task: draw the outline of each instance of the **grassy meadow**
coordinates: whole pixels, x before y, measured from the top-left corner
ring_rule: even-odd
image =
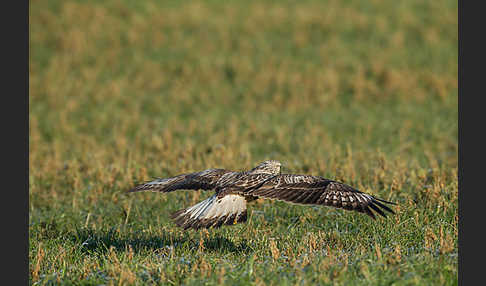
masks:
[[[179,285],[457,285],[458,274],[458,111],[458,40],[457,1],[335,1],[128,1],[34,1],[30,1],[29,192],[29,282],[33,285],[142,285],[146,284]],[[169,218],[169,214],[208,197],[212,192],[180,191],[167,194],[147,193],[124,194],[127,189],[144,180],[213,168],[248,169],[268,158],[282,161],[285,173],[314,174],[341,181],[381,198],[396,202],[396,215],[374,221],[362,214],[324,207],[299,206],[263,200],[249,204],[248,223],[213,230],[181,231]]]

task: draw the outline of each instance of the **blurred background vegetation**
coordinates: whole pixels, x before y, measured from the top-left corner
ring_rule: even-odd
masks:
[[[31,0],[30,5],[29,139],[30,283],[53,281],[100,283],[226,283],[340,283],[457,284],[457,145],[458,48],[457,1],[307,0],[297,1],[43,1]],[[267,214],[251,217],[252,223],[211,232],[211,236],[220,235],[216,242],[197,233],[183,233],[170,222],[167,214],[202,199],[207,193],[179,192],[167,195],[147,194],[127,197],[120,193],[140,181],[210,168],[247,169],[268,158],[283,161],[285,172],[314,174],[340,180],[373,194],[400,203],[396,219],[378,223],[344,211],[300,207],[266,201],[253,206]],[[148,238],[139,237],[146,228],[160,249],[164,247],[164,235],[183,237],[177,259],[159,261]],[[339,249],[349,257],[349,266],[329,270],[324,262],[332,255],[315,252],[315,248]],[[389,249],[392,257],[399,247],[404,253],[399,263],[377,262],[378,249]],[[133,257],[127,245],[139,245],[134,261],[117,262],[112,257]],[[253,261],[264,263],[272,256],[272,264],[247,272]],[[195,250],[215,244],[222,250],[207,253]],[[81,245],[87,241],[96,241],[86,255]],[[194,264],[180,263],[180,256],[191,255]],[[336,232],[337,223],[350,228],[347,233]],[[101,246],[114,246],[119,252],[103,252]],[[267,241],[280,240],[269,254]],[[283,247],[289,249],[285,259],[278,260]],[[249,253],[235,250],[248,244]],[[292,222],[291,217],[301,217],[301,223]],[[148,274],[139,274],[141,264]],[[305,236],[318,230],[316,237]],[[318,245],[309,250],[308,243]]]

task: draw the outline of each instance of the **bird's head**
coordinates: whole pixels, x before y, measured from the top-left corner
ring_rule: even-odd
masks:
[[[276,175],[280,174],[281,170],[281,164],[279,161],[273,160],[268,160],[261,163],[257,166],[250,170],[250,173],[257,174],[269,174]]]

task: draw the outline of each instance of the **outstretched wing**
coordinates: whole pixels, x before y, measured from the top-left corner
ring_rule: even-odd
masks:
[[[158,179],[140,184],[129,190],[128,192],[150,191],[159,192],[170,192],[181,189],[208,190],[218,187],[218,180],[224,175],[235,173],[230,171],[222,169],[209,169],[199,172],[179,175],[174,177],[162,179]]]
[[[387,217],[382,209],[394,213],[390,208],[382,203],[394,203],[383,200],[362,192],[342,183],[316,176],[286,174],[282,174],[274,177],[266,181],[259,187],[249,191],[247,194],[263,198],[280,200],[293,203],[306,205],[310,204],[317,205],[323,205],[366,213],[375,220],[375,215],[370,209],[372,209],[382,216]]]

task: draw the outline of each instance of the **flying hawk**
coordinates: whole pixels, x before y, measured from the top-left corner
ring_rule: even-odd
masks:
[[[375,220],[375,215],[371,209],[386,218],[384,210],[394,213],[390,208],[382,203],[395,204],[372,196],[342,183],[317,176],[290,174],[281,174],[281,163],[274,160],[267,160],[248,171],[239,172],[222,169],[209,169],[199,172],[184,174],[169,178],[155,180],[138,185],[127,192],[152,191],[165,193],[181,189],[204,190],[215,190],[215,194],[207,199],[191,207],[174,212],[171,217],[177,225],[185,229],[213,228],[247,221],[247,202],[261,198],[279,200],[291,203],[305,205],[323,205],[365,213]]]

